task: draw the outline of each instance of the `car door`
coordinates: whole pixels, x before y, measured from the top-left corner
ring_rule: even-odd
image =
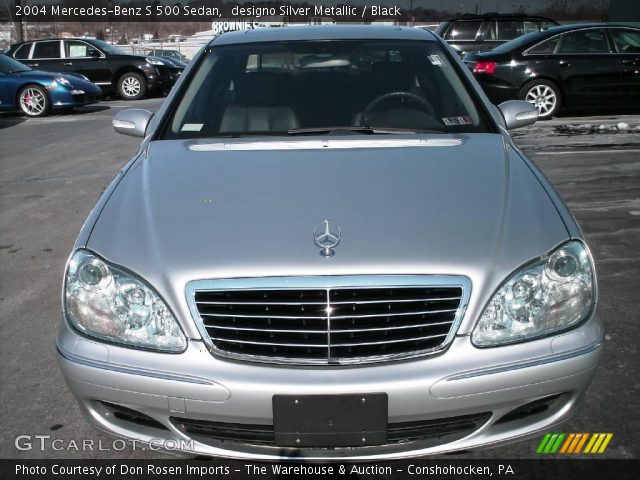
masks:
[[[630,99],[634,101],[636,105],[640,104],[640,30],[628,28],[611,28],[608,29],[615,51],[614,56],[616,60],[620,74],[619,79],[619,89],[622,97],[627,104]]]
[[[612,53],[612,49],[604,28],[588,28],[575,31],[571,31],[561,35],[552,60],[557,70],[566,98],[565,104],[571,106],[591,106],[606,105],[620,101],[619,82],[619,64]]]
[[[70,72],[80,73],[86,76],[93,82],[97,84],[102,85],[110,83],[111,75],[107,65],[107,60],[104,53],[89,43],[82,40],[64,40],[64,61],[65,71]]]
[[[23,63],[36,70],[42,70],[52,72],[59,72],[63,70],[61,51],[61,40],[45,40],[34,42],[30,58],[26,60],[21,60]]]

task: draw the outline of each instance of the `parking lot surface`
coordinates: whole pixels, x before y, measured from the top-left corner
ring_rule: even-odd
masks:
[[[60,297],[63,269],[79,229],[98,196],[125,162],[135,153],[140,140],[116,134],[111,127],[111,117],[123,108],[139,107],[157,111],[163,99],[150,99],[134,102],[113,101],[86,108],[77,113],[32,120],[16,115],[0,115],[0,405],[0,424],[4,428],[0,440],[0,458],[166,458],[159,452],[112,449],[111,441],[87,426],[57,367],[54,338],[61,318]],[[611,432],[615,435],[603,456],[610,458],[639,458],[638,443],[640,436],[640,380],[636,371],[640,332],[640,131],[573,135],[560,134],[557,127],[564,124],[640,124],[640,116],[610,116],[562,117],[514,132],[517,142],[543,170],[571,209],[585,233],[595,257],[600,289],[599,311],[607,329],[604,360],[578,414],[559,429],[565,432]],[[537,441],[531,440],[499,448],[459,455],[455,458],[534,458]],[[61,449],[41,448],[36,441],[32,450],[17,450],[14,439],[20,435],[50,435]],[[85,440],[92,441],[93,449],[74,449]]]

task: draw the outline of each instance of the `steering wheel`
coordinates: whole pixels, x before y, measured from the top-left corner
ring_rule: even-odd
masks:
[[[419,104],[426,112],[434,116],[436,115],[435,109],[433,107],[427,100],[420,96],[410,92],[402,91],[397,91],[395,92],[390,92],[379,96],[372,100],[364,109],[362,113],[362,118],[365,119],[367,115],[376,110],[376,108],[385,102],[390,100],[407,99],[411,102]]]

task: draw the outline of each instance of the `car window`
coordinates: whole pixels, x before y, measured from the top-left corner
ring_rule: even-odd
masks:
[[[15,59],[28,59],[32,44],[33,43],[27,43],[22,45],[18,48],[14,54]]]
[[[97,52],[98,56],[100,51],[85,42],[81,41],[73,40],[64,40],[65,56],[68,58],[77,58],[90,57],[97,54],[91,52]]]
[[[560,45],[556,53],[567,54],[581,54],[604,53],[609,53],[610,51],[604,30],[591,29],[567,33],[561,36]]]
[[[560,40],[560,36],[556,36],[556,37],[546,40],[535,46],[529,49],[526,53],[529,54],[553,54]]]
[[[623,53],[640,53],[640,32],[626,29],[610,29],[611,36],[618,52]]]
[[[522,29],[522,22],[518,21],[497,21],[495,20],[490,22],[489,28],[485,37],[486,40],[510,40],[523,34]]]
[[[547,21],[524,21],[524,33],[528,33],[542,31],[557,25]]]
[[[463,82],[459,68],[437,42],[342,40],[231,45],[215,47],[205,54],[184,93],[163,135],[167,138],[186,138],[268,134],[286,135],[289,130],[361,127],[418,130],[434,130],[438,132],[464,132],[487,131],[476,106],[477,99]]]
[[[32,57],[34,59],[52,59],[61,58],[60,49],[60,41],[56,40],[54,41],[47,41],[35,42],[35,46],[34,51]]]
[[[92,40],[92,43],[96,45],[100,49],[105,52],[109,54],[116,55],[127,55],[127,52],[117,46],[113,45],[101,40]]]
[[[452,23],[445,35],[445,40],[475,40],[479,29],[482,23],[481,21],[457,21]]]

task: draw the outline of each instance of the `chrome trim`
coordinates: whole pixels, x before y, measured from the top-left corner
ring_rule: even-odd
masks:
[[[185,289],[187,305],[198,330],[212,355],[241,361],[273,364],[333,366],[375,363],[416,358],[439,353],[447,349],[455,337],[469,302],[471,291],[471,282],[469,278],[462,276],[436,275],[347,275],[341,276],[266,277],[196,280],[187,283]],[[461,288],[460,303],[449,331],[440,345],[434,348],[406,353],[399,353],[346,359],[324,358],[319,359],[274,357],[257,355],[242,355],[221,350],[215,347],[200,315],[195,300],[196,291],[251,290],[287,290],[310,289],[327,289],[327,301],[330,290],[340,288],[374,288],[376,287],[393,287],[397,288],[424,287]],[[331,325],[329,313],[327,321],[327,334],[330,338]],[[330,351],[328,342],[322,345]]]
[[[565,360],[587,354],[598,349],[602,346],[603,341],[598,342],[590,345],[570,352],[543,357],[523,362],[467,372],[450,377],[445,381],[454,381],[494,374],[526,368],[538,366]]]
[[[351,301],[333,301],[331,305],[366,304],[386,303],[421,302],[446,301],[453,300],[460,300],[461,296],[457,296],[453,297],[442,297],[430,299],[423,298],[409,299],[401,299],[395,300],[391,299],[379,300],[365,300],[361,301],[357,300]],[[322,302],[316,302],[312,301],[306,302],[282,302],[278,301],[264,302],[236,302],[198,301],[197,304],[208,305],[326,305],[326,301]]]
[[[209,314],[200,314],[207,317],[242,318],[264,318],[266,317],[280,319],[297,319],[302,318],[312,320],[323,320],[327,318],[327,316],[312,316],[278,315],[257,315],[237,314],[215,313]],[[407,312],[395,313],[367,314],[357,315],[358,318],[369,318],[414,315],[420,315],[455,312],[458,309],[445,309],[441,310],[421,311],[422,310]],[[340,319],[353,318],[353,315],[339,315],[330,317],[334,319]]]
[[[61,357],[71,362],[85,366],[121,373],[148,377],[166,380],[205,385],[213,385],[213,383],[206,380],[194,377],[178,375],[162,372],[146,370],[138,368],[124,366],[112,364],[100,361],[87,359],[63,350],[59,345],[56,345],[56,350]]]

